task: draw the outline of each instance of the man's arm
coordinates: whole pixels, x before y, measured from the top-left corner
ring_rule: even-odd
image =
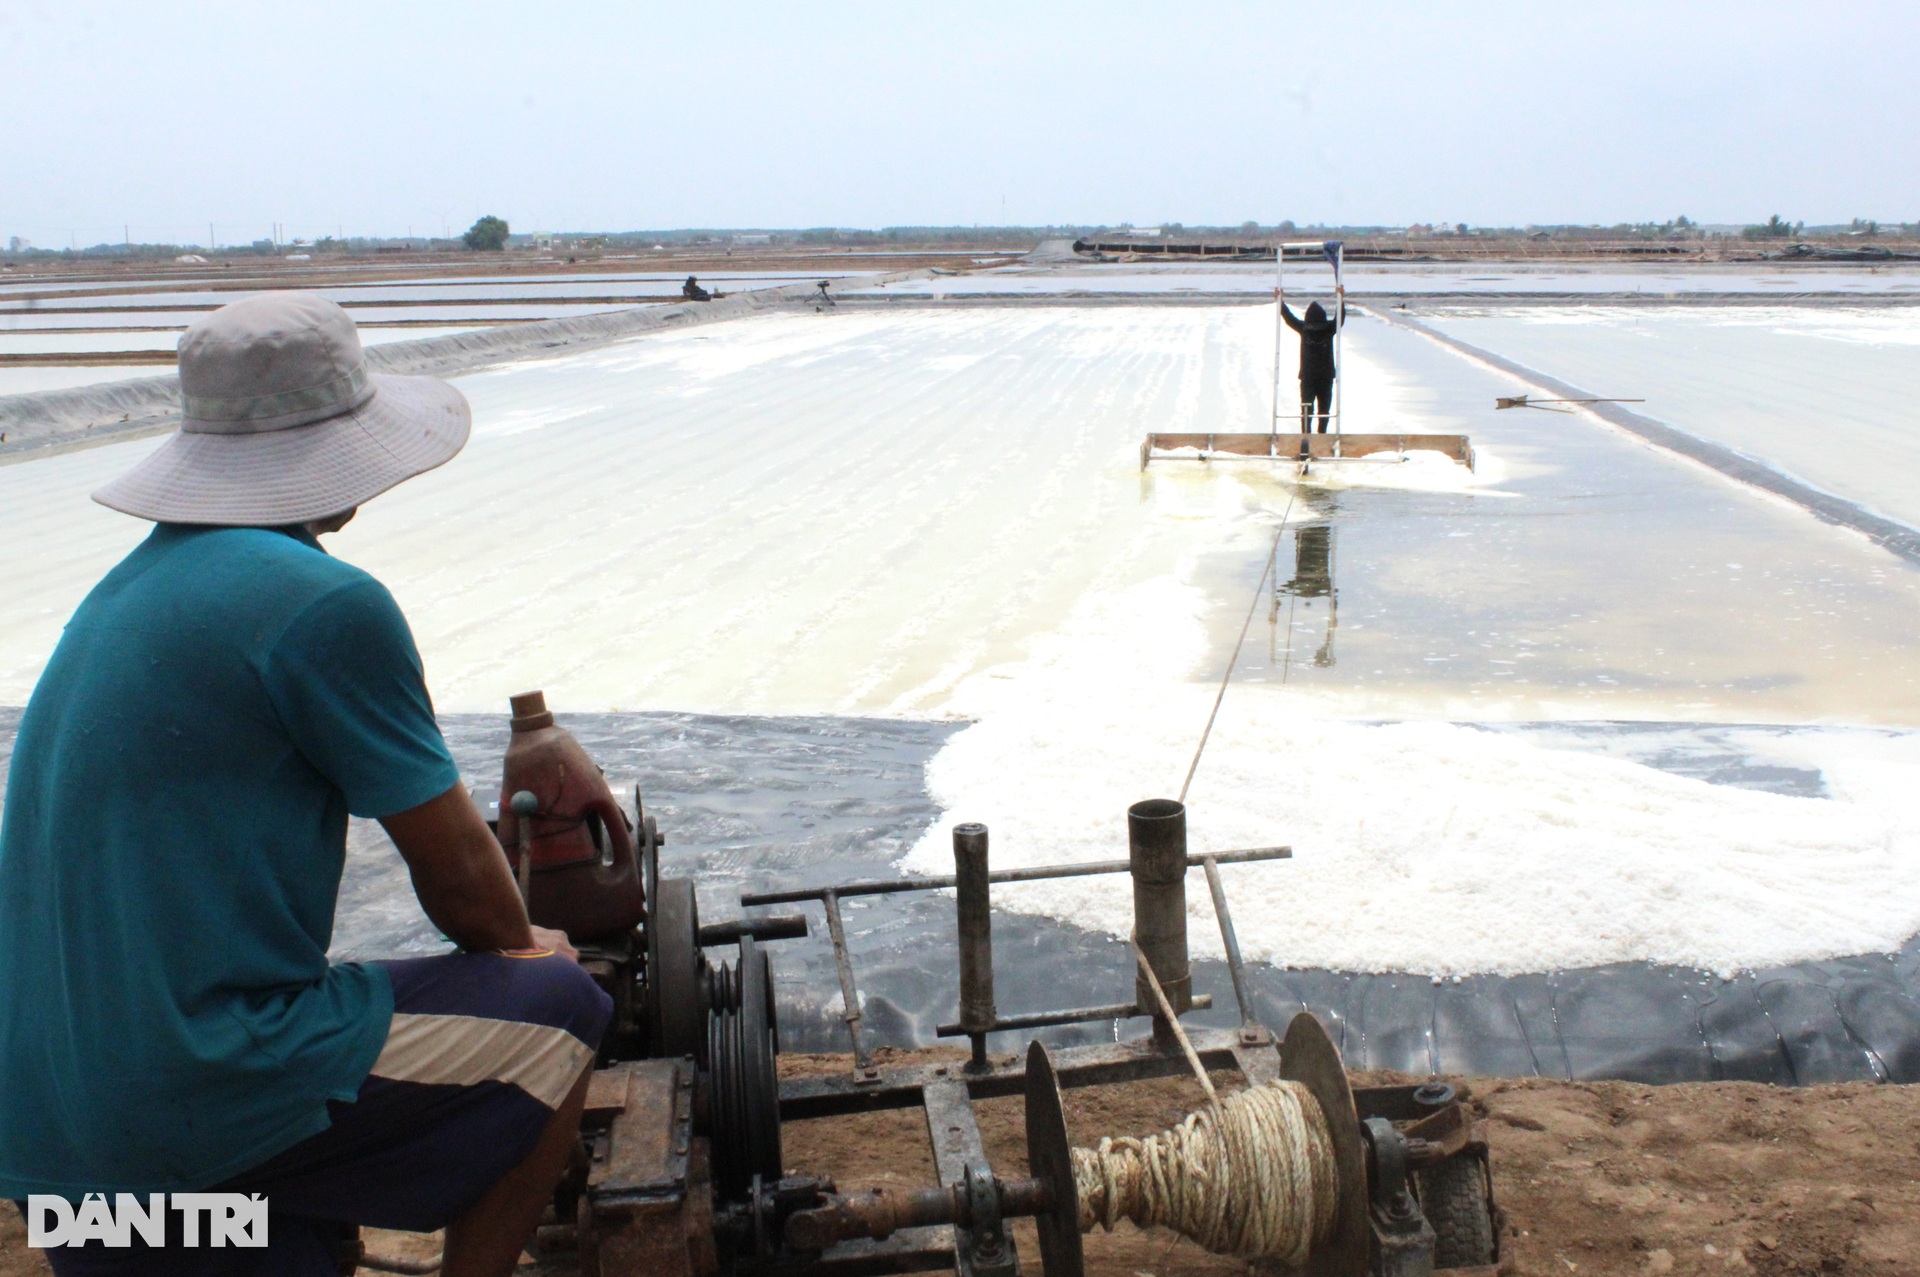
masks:
[[[1297,332],[1301,332],[1302,324],[1285,302],[1281,300],[1280,305],[1283,318],[1288,327]]]
[[[450,939],[468,951],[551,949],[571,957],[578,957],[563,932],[531,927],[502,850],[463,786],[457,784],[417,807],[382,818],[381,822],[410,869],[414,890],[429,918]]]

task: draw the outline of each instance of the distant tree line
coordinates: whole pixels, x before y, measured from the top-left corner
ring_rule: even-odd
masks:
[[[1743,237],[1753,239],[1777,239],[1790,238],[1801,234],[1804,223],[1791,223],[1783,219],[1777,214],[1772,214],[1765,223],[1747,226],[1741,232]]]

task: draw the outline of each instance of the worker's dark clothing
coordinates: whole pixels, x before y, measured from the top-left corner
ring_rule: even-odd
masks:
[[[1303,375],[1301,382],[1301,434],[1313,433],[1314,422],[1318,422],[1318,432],[1325,433],[1332,414],[1333,376],[1329,374],[1323,378],[1310,381]]]
[[[1334,357],[1334,338],[1344,320],[1344,304],[1338,321],[1330,317],[1317,301],[1307,307],[1304,317],[1297,317],[1283,301],[1281,307],[1283,319],[1300,337],[1299,379],[1301,388],[1302,433],[1310,433],[1312,423],[1317,420],[1319,431],[1325,433],[1331,414],[1334,382],[1337,374]]]
[[[1297,317],[1283,301],[1281,305],[1283,318],[1287,325],[1300,336],[1300,356],[1299,375],[1302,382],[1324,378],[1330,381],[1336,374],[1334,355],[1334,338],[1344,320],[1344,305],[1338,321],[1328,315],[1319,302],[1312,302],[1306,309],[1304,317]]]
[[[688,300],[702,302],[711,300],[710,292],[698,284],[696,276],[689,275],[683,285],[683,297]]]

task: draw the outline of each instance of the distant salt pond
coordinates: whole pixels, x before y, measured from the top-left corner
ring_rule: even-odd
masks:
[[[1444,308],[1422,316],[1443,331],[1599,394],[1645,397],[1637,410],[1692,434],[1723,443],[1819,487],[1910,525],[1920,526],[1920,428],[1912,393],[1920,381],[1920,308],[1809,307],[1637,308],[1561,306],[1496,312]]]
[[[183,329],[157,331],[139,330],[75,333],[0,330],[0,354],[37,355],[50,352],[109,353],[124,351],[176,350]],[[19,364],[0,367],[0,395],[34,393],[96,384],[100,382],[170,374],[172,370],[168,365],[103,363],[82,365],[56,364],[43,365]],[[471,331],[468,327],[411,327],[389,328],[362,326],[359,334],[364,347],[399,340],[413,340]]]
[[[1584,269],[1556,263],[1538,266],[1350,263],[1344,271],[1348,293],[1354,297],[1445,294],[1634,295],[1645,297],[1702,297],[1711,294],[1792,296],[1801,293],[1855,294],[1867,299],[1920,292],[1920,265],[1776,267],[1736,265],[1681,268],[1603,264]],[[987,293],[1220,292],[1268,293],[1275,279],[1272,262],[1197,265],[1189,261],[1012,265],[928,281],[904,281],[863,291],[878,293],[926,293],[959,296]],[[1288,261],[1286,286],[1308,293],[1326,290],[1331,274],[1323,263]]]

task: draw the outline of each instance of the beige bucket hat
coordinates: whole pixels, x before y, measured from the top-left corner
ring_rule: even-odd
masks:
[[[338,514],[452,458],[469,438],[471,413],[463,394],[437,377],[369,375],[354,322],[338,304],[309,293],[264,293],[223,307],[190,327],[178,346],[183,413],[181,429],[133,469],[91,494],[101,505],[156,522],[244,526],[286,526]]]

